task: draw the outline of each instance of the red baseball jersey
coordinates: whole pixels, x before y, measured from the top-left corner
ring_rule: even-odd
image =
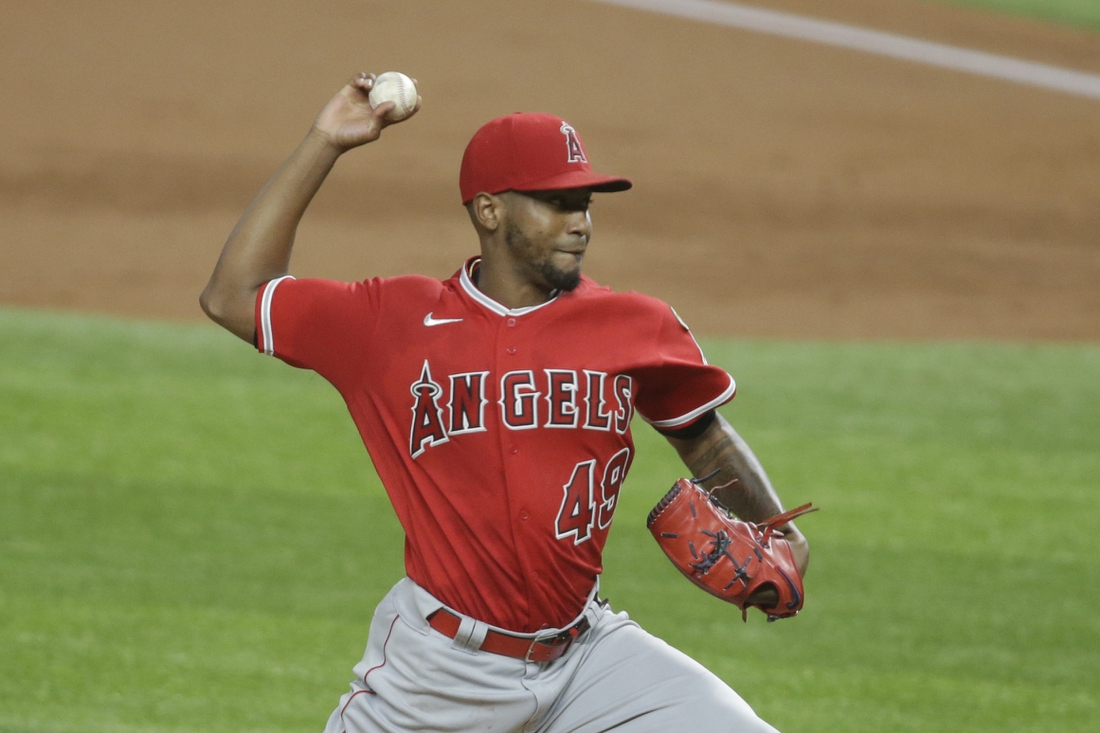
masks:
[[[352,283],[284,277],[266,284],[257,299],[258,348],[295,366],[313,369],[333,384],[342,395],[406,533],[405,560],[407,575],[453,609],[500,627],[525,632],[565,625],[581,611],[602,565],[602,553],[621,487],[635,453],[629,425],[635,412],[654,426],[672,429],[686,425],[734,396],[735,382],[724,370],[708,364],[690,332],[667,303],[636,293],[614,293],[584,276],[578,287],[537,306],[510,310],[486,296],[474,284],[476,257],[447,281],[412,275]]]

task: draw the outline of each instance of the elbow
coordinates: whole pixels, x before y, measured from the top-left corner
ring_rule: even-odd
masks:
[[[212,291],[211,285],[208,284],[199,297],[199,304],[204,313],[212,320],[217,323],[221,324],[224,318],[225,311],[223,302],[219,300]]]
[[[199,296],[199,304],[205,314],[218,325],[251,344],[255,342],[255,328],[253,307],[255,296],[243,294],[236,297],[226,293],[209,284]]]
[[[236,332],[235,323],[242,320],[251,323],[251,307],[241,305],[246,300],[239,298],[235,299],[220,291],[210,283],[202,292],[199,297],[199,304],[205,314],[213,321],[223,327]]]

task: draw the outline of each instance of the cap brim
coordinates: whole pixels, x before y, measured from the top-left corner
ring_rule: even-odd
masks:
[[[630,189],[633,184],[629,179],[595,173],[591,171],[571,171],[546,178],[525,182],[521,185],[512,185],[512,190],[525,191],[560,190],[586,188],[596,192],[620,192]]]

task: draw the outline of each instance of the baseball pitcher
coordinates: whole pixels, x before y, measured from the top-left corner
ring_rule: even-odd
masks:
[[[594,172],[577,129],[551,114],[518,113],[490,121],[474,133],[462,159],[458,188],[481,247],[446,281],[417,275],[346,282],[292,277],[289,265],[296,228],[312,198],[342,153],[379,139],[394,103],[370,104],[374,75],[355,76],[321,111],[307,136],[257,196],[228,239],[200,302],[211,319],[268,355],[321,374],[341,393],[405,531],[405,574],[377,607],[354,681],[331,715],[325,733],[432,731],[571,732],[772,731],[735,692],[703,666],[649,634],[599,597],[604,544],[635,452],[630,426],[636,414],[669,439],[694,477],[683,516],[698,514],[695,502],[721,504],[743,521],[764,523],[763,543],[783,543],[786,582],[755,584],[739,606],[756,605],[779,617],[798,611],[790,602],[809,561],[805,538],[783,513],[779,499],[752,451],[715,409],[735,396],[732,376],[707,362],[688,328],[667,303],[638,293],[615,293],[581,274],[593,233],[589,207],[594,194],[628,190],[629,179]],[[722,529],[698,535],[718,538],[709,548],[688,541],[683,552],[708,559],[685,573],[711,573],[731,556],[741,578],[753,575],[757,560],[734,557]]]

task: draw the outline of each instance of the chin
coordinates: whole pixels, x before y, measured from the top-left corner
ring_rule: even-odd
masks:
[[[561,291],[568,292],[573,290],[579,285],[581,278],[581,270],[579,266],[575,269],[566,271],[555,268],[543,273],[547,281],[554,289]]]
[[[569,292],[574,290],[580,283],[580,271],[577,271],[574,277],[572,277],[566,282],[558,284],[558,289],[564,292]]]

